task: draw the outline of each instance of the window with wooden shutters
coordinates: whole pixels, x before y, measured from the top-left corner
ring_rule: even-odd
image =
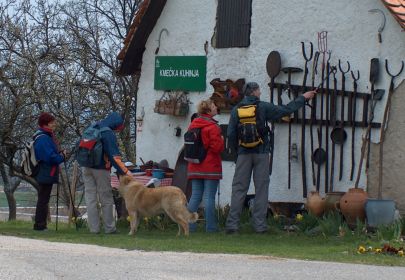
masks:
[[[250,44],[250,30],[251,24],[252,4],[252,0],[218,0],[216,33],[214,39],[213,45],[217,48],[244,47],[248,47]]]

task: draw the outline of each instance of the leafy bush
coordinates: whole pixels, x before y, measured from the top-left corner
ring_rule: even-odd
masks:
[[[325,236],[335,236],[340,235],[340,233],[341,227],[343,223],[343,219],[341,215],[337,212],[336,211],[332,211],[322,217],[323,218],[319,220],[319,225],[321,233]]]
[[[401,221],[397,221],[389,225],[381,225],[377,227],[377,236],[378,240],[383,241],[399,241],[401,237],[402,229],[402,223]]]
[[[298,214],[296,219],[297,223],[298,224],[296,224],[298,231],[302,232],[308,235],[312,235],[314,233],[313,229],[319,226],[319,219],[315,216],[309,213],[304,213],[303,212],[302,217],[298,218],[299,217]]]

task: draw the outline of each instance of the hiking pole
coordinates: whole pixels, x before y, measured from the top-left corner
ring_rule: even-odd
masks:
[[[57,185],[56,201],[56,231],[58,231],[58,216],[59,200],[59,182]]]
[[[66,161],[64,161],[64,165],[65,169],[67,183],[69,191],[69,194],[72,208],[72,212],[74,219],[74,221],[75,225],[77,231],[78,229],[77,218],[75,206],[74,204],[72,192],[68,175],[67,170],[67,166]]]
[[[220,216],[220,184],[218,181],[218,198],[217,205],[218,219]]]

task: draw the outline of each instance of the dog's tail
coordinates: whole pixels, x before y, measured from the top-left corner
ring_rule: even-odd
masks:
[[[189,218],[188,221],[190,223],[194,223],[198,220],[198,216],[199,217],[197,212],[190,212]]]

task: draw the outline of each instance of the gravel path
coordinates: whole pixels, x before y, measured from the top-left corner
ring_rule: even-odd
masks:
[[[257,280],[266,279],[301,280],[348,279],[352,280],[389,279],[404,279],[405,268],[346,264],[322,262],[311,262],[262,256],[240,255],[157,252],[131,251],[119,249],[114,249],[91,245],[59,243],[5,236],[0,236],[0,279],[105,279],[174,279],[178,280],[185,279],[189,280],[198,279],[252,279]]]

